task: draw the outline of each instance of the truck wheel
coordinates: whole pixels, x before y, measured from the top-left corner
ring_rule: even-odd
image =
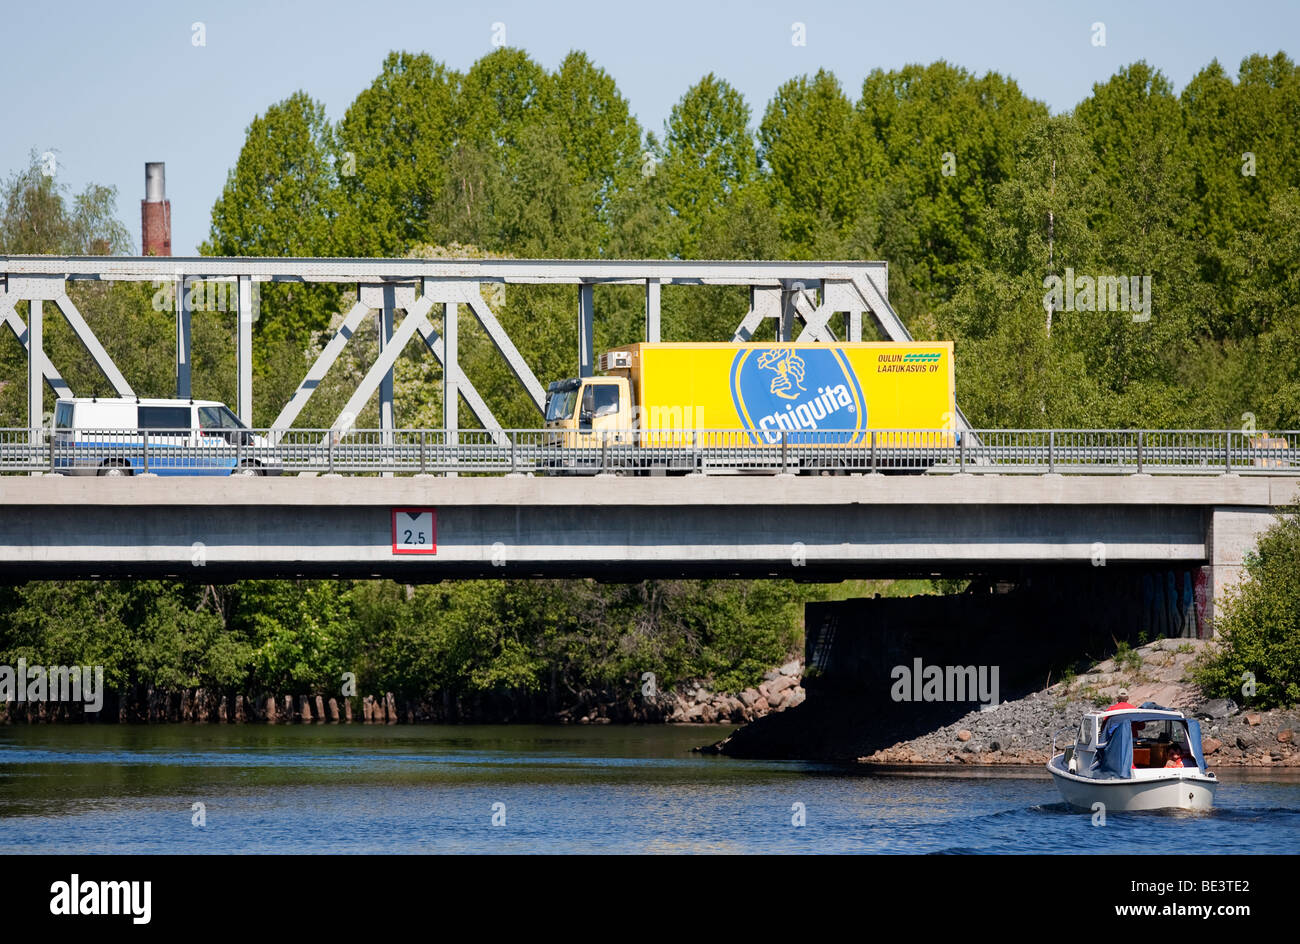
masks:
[[[110,476],[117,477],[133,475],[133,470],[127,465],[119,461],[110,461],[104,463],[98,470],[97,475],[102,476]]]
[[[254,462],[245,462],[232,471],[232,475],[245,476],[257,476],[264,475],[265,471]]]

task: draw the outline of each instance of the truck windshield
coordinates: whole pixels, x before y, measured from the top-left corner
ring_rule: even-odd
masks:
[[[557,391],[552,394],[547,410],[546,419],[550,421],[572,418],[578,397],[578,389],[566,391]]]

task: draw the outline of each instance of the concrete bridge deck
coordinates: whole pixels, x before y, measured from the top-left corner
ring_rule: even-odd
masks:
[[[1300,496],[1300,475],[1034,475],[984,474],[799,476],[792,475],[636,477],[610,475],[445,477],[431,475],[384,478],[352,476],[284,477],[66,477],[58,475],[0,477],[0,509],[24,504],[107,506],[303,506],[318,507],[432,502],[445,505],[653,506],[694,505],[850,505],[854,504],[957,505],[970,503],[992,505],[1171,505],[1282,506]]]
[[[548,477],[86,478],[7,476],[0,479],[0,580],[42,577],[165,576],[213,581],[250,577],[344,576],[393,578],[413,582],[475,577],[582,576],[628,581],[654,576],[715,577],[785,576],[810,581],[851,577],[1002,573],[1024,566],[1211,564],[1216,595],[1240,577],[1242,559],[1277,510],[1300,495],[1300,477],[1216,475],[1033,476],[983,475],[726,476],[552,478]],[[432,510],[430,545],[396,547],[395,509]]]

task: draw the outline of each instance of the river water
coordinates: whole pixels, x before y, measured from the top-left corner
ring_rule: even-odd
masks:
[[[961,776],[898,776],[803,762],[745,761],[693,754],[691,747],[715,741],[732,729],[706,726],[582,727],[496,726],[17,726],[0,728],[0,852],[119,853],[724,852],[935,853],[939,852],[1292,853],[1300,849],[1300,780],[1223,778],[1213,813],[1110,814],[1104,828],[1062,805],[1046,771],[1020,770]]]

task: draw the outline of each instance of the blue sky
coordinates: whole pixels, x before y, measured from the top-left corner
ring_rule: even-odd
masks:
[[[673,105],[693,82],[711,70],[741,89],[757,119],[776,88],[786,79],[824,67],[834,71],[853,99],[870,69],[946,59],[976,72],[1000,71],[1057,112],[1069,110],[1120,66],[1142,59],[1161,69],[1179,88],[1215,57],[1233,74],[1244,55],[1276,52],[1300,37],[1300,3],[1268,2],[1235,5],[1218,2],[975,2],[968,0],[910,2],[676,2],[445,2],[406,0],[291,2],[24,2],[8,0],[0,20],[5,47],[0,128],[0,175],[24,166],[29,150],[56,152],[59,177],[75,192],[91,181],[118,187],[120,214],[138,244],[145,161],[166,161],[175,254],[191,254],[208,233],[210,211],[237,156],[245,130],[254,115],[300,88],[322,102],[336,121],[394,48],[423,51],[461,71],[492,49],[493,24],[504,23],[506,43],[526,50],[545,67],[553,69],[570,49],[581,49],[612,75],[644,127],[659,132]],[[791,43],[794,23],[805,24],[806,46]],[[1105,23],[1105,46],[1093,45],[1093,23]],[[206,46],[193,45],[193,23],[204,23]]]

